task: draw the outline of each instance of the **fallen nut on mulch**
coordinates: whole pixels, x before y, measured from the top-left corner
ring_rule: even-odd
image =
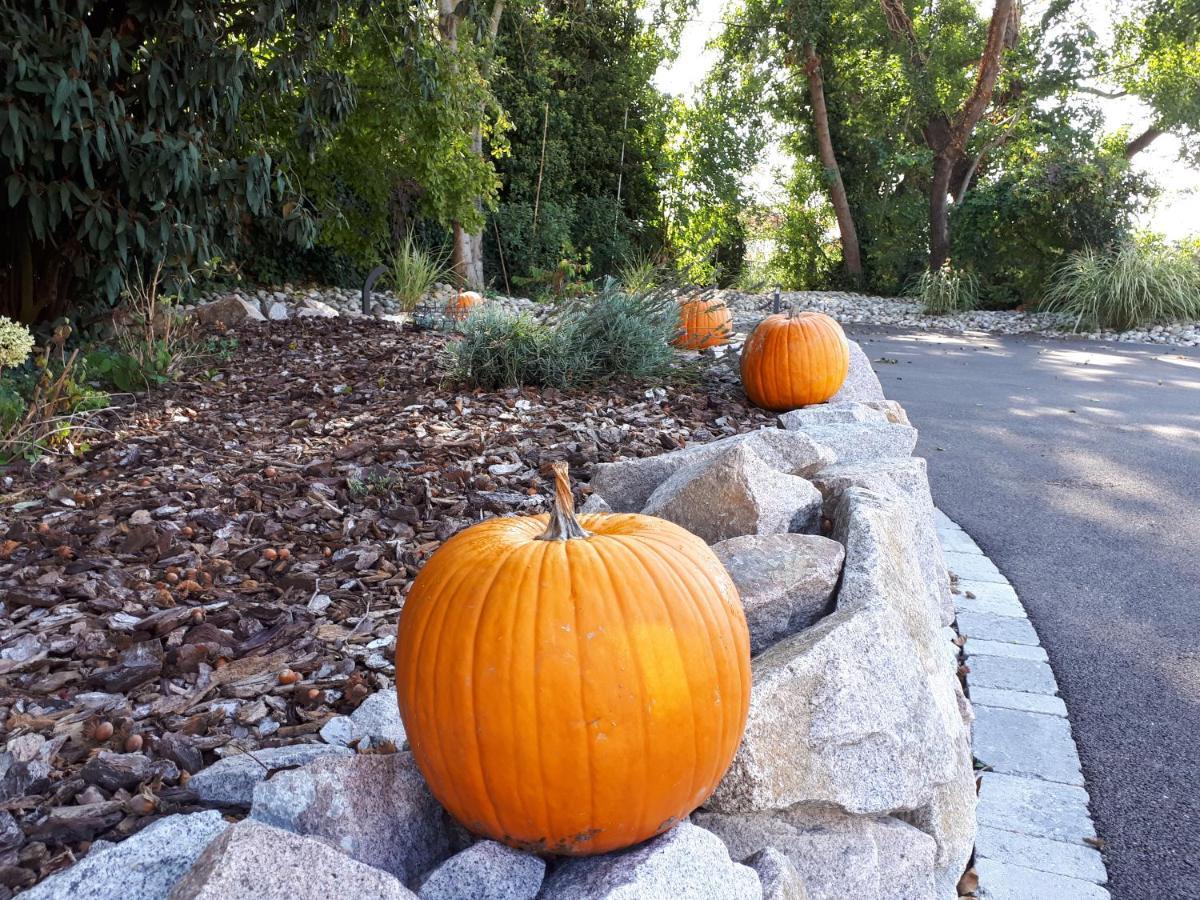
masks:
[[[199,808],[187,777],[221,756],[314,740],[330,717],[350,713],[370,694],[391,687],[395,624],[408,586],[425,559],[449,536],[485,516],[536,512],[544,508],[547,464],[566,458],[584,494],[594,463],[708,440],[771,423],[773,416],[748,408],[728,362],[710,363],[694,383],[612,385],[587,393],[511,389],[480,393],[451,384],[444,363],[447,338],[366,320],[310,319],[240,330],[235,358],[108,416],[109,434],[80,459],[55,458],[8,472],[15,482],[0,499],[0,635],[0,723],[11,759],[0,776],[0,867],[9,888],[31,884],[85,852],[90,840],[122,840],[159,816]]]

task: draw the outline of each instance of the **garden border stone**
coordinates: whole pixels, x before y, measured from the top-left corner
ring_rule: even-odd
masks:
[[[1088,797],[1065,707],[1045,653],[1014,589],[964,530],[939,511],[936,524],[952,575],[958,575],[954,596],[965,661],[968,691],[976,712],[973,734],[974,755],[985,768],[981,771],[975,865],[981,899],[1012,900],[1043,896],[1064,900],[1107,900],[1105,861],[1093,842],[1097,836],[1088,809]]]

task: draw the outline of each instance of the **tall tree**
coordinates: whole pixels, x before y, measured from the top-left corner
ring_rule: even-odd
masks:
[[[371,268],[414,228],[432,238],[429,222],[448,231],[455,220],[471,231],[478,231],[485,219],[479,206],[494,204],[499,183],[490,154],[481,157],[477,141],[481,108],[490,118],[496,101],[481,73],[463,65],[456,51],[445,44],[435,18],[390,2],[372,8],[366,18],[347,17],[338,28],[339,38],[321,53],[321,65],[346,74],[359,101],[335,136],[315,155],[295,153],[301,185],[321,224],[319,243],[364,271]],[[286,96],[274,116],[282,140],[291,116]],[[488,128],[492,152],[504,149],[499,128]],[[295,259],[294,248],[279,246],[283,261]]]
[[[613,274],[630,254],[660,251],[663,239],[660,181],[667,176],[669,148],[664,147],[669,102],[653,85],[654,75],[669,52],[668,41],[630,0],[528,0],[508,7],[500,26],[491,84],[512,128],[508,136],[512,150],[494,161],[503,182],[500,201],[484,234],[488,278],[549,278],[550,269],[589,262],[591,275]]]
[[[856,281],[862,280],[863,271],[857,231],[832,140],[824,89],[821,60],[810,41],[804,44],[805,67],[812,110],[814,138],[827,180],[831,204],[834,210],[841,240],[844,265],[847,273]]]
[[[1125,93],[1142,99],[1151,110],[1152,120],[1144,130],[1130,139],[1125,146],[1125,156],[1132,159],[1164,134],[1173,133],[1183,141],[1185,153],[1200,160],[1200,0],[1151,0],[1139,4],[1117,25],[1114,51],[1108,56],[1106,70],[1102,73]]]
[[[438,0],[440,28],[444,39],[453,52],[460,57],[462,66],[478,66],[481,74],[486,80],[494,53],[500,23],[505,7],[505,0],[493,0],[480,44],[468,52],[459,39],[460,27],[465,18],[467,5],[453,0]],[[484,285],[484,270],[482,224],[471,229],[458,219],[452,223],[453,240],[451,260],[454,271],[464,286],[480,290]],[[471,129],[471,151],[479,158],[483,159],[483,133],[485,109],[480,105],[477,119]],[[478,214],[476,218],[482,223],[482,198],[473,198]]]
[[[1015,45],[1019,23],[1019,12],[1014,0],[995,0],[973,85],[969,93],[954,112],[949,112],[926,90],[922,91],[931,106],[929,117],[922,126],[924,140],[933,154],[933,165],[929,212],[929,265],[931,270],[938,270],[950,256],[949,205],[955,167],[964,159],[967,143],[980,119],[989,107],[1002,66],[1004,52]],[[914,85],[927,85],[930,75],[928,57],[919,39],[903,0],[880,0],[890,32],[903,48],[906,65]]]

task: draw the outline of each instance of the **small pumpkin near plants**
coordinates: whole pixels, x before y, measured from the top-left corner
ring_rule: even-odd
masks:
[[[705,801],[725,773],[741,739],[749,702],[750,668],[748,629],[736,588],[720,562],[702,540],[670,522],[638,514],[575,515],[566,463],[555,463],[555,505],[550,515],[493,518],[464,530],[439,547],[416,577],[398,622],[396,681],[400,710],[414,758],[434,795],[459,822],[475,833],[533,852],[584,856],[623,848],[665,831]]]
[[[835,395],[844,382],[849,370],[849,345],[841,326],[832,318],[820,312],[791,310],[766,317],[752,332],[742,349],[741,372],[744,389],[749,399],[757,406],[775,412],[783,412],[812,404],[825,402]]]
[[[456,322],[460,322],[466,318],[474,308],[482,304],[483,298],[481,294],[475,291],[461,291],[453,298],[447,302],[445,311],[448,318]]]
[[[680,324],[679,333],[673,344],[680,349],[699,350],[728,343],[733,333],[731,312],[726,304],[721,300],[701,297],[682,298],[679,303],[679,312]]]

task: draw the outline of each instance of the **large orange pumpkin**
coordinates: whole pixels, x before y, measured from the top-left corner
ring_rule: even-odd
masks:
[[[465,319],[472,309],[483,302],[482,295],[474,291],[461,291],[447,303],[446,310],[447,317],[454,321],[461,321]]]
[[[703,298],[689,298],[680,300],[679,307],[680,329],[674,344],[681,349],[698,350],[728,343],[733,333],[731,312],[723,301]]]
[[[759,407],[776,412],[782,412],[826,401],[836,394],[846,378],[849,368],[849,346],[841,326],[832,318],[822,313],[810,311],[796,313],[770,315],[759,323],[745,343],[741,358],[741,373],[744,388],[749,399]]]
[[[415,760],[437,799],[471,831],[528,851],[583,855],[623,848],[667,830],[708,798],[732,761],[745,725],[751,684],[748,630],[736,587],[705,542],[670,522],[636,514],[575,515],[565,464],[556,464],[556,503],[552,515],[494,518],[465,529],[435,551],[415,580],[400,617],[396,651],[396,681],[400,710]]]

